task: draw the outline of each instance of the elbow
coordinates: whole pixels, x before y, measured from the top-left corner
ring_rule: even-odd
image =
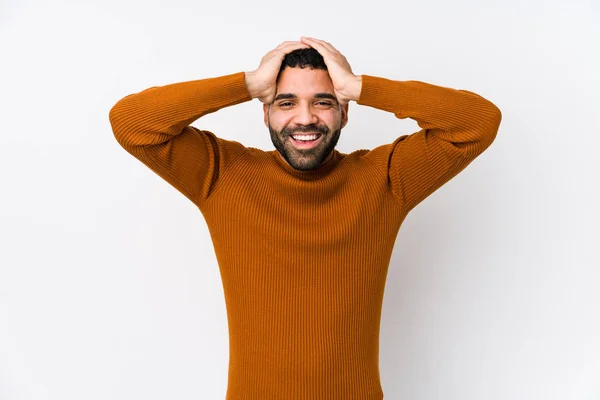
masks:
[[[131,111],[124,100],[130,96],[127,96],[120,100],[109,110],[108,117],[114,137],[121,146],[126,147],[128,142],[129,132],[131,129]]]
[[[494,141],[496,137],[501,123],[502,117],[501,110],[497,106],[490,102],[488,102],[488,107],[486,107],[486,111],[483,116],[482,121],[483,122],[480,126],[480,145],[485,149],[489,147]]]
[[[118,103],[112,107],[109,112],[108,118],[110,123],[113,134],[118,143],[122,145],[124,144],[125,132],[124,134],[123,126],[121,122],[122,121],[121,117],[122,113]]]
[[[117,127],[118,127],[118,123],[120,112],[119,107],[119,103],[116,103],[109,111],[108,118],[113,132],[115,132]]]
[[[497,135],[502,119],[502,114],[500,109],[496,106],[492,104],[492,113],[490,117],[490,120],[488,128],[489,142],[488,146],[494,141]]]
[[[491,108],[490,117],[490,121],[492,125],[493,128],[497,131],[500,125],[502,118],[502,114],[500,109],[494,104],[490,102],[490,110]]]

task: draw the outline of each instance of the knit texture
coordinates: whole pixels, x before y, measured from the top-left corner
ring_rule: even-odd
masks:
[[[229,329],[229,366],[226,400],[383,400],[379,369],[379,329],[386,276],[397,233],[408,212],[466,167],[493,142],[501,122],[501,112],[493,103],[474,93],[415,81],[397,81],[362,74],[362,90],[357,103],[393,113],[398,118],[413,118],[422,129],[370,150],[359,150],[346,154],[334,150],[334,156],[316,170],[298,171],[289,166],[276,150],[267,151],[243,145],[189,125],[200,117],[219,109],[252,100],[245,84],[244,71],[223,76],[154,87],[121,98],[110,111],[109,118],[116,139],[123,148],[191,200],[204,216],[212,239],[224,289]]]

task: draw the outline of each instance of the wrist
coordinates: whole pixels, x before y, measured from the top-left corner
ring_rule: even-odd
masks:
[[[362,75],[359,75],[355,77],[355,78],[352,82],[350,87],[349,96],[349,100],[358,101],[359,98],[362,90]]]
[[[258,93],[257,88],[254,71],[250,71],[248,72],[244,72],[245,77],[245,81],[246,87],[249,93],[252,98],[257,98],[258,96],[257,91]]]

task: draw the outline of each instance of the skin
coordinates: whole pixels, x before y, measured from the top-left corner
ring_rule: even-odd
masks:
[[[270,131],[272,140],[278,152],[289,165],[300,170],[311,170],[317,168],[330,159],[341,132],[348,119],[348,104],[350,100],[358,101],[362,87],[362,76],[354,75],[346,58],[328,42],[313,38],[301,37],[301,41],[292,41],[284,42],[264,56],[257,70],[246,73],[246,85],[251,96],[263,102],[264,120]],[[308,68],[286,68],[277,79],[281,63],[285,55],[297,49],[310,47],[316,49],[323,57],[328,70],[315,70]],[[310,149],[298,149],[291,140],[290,135],[296,132],[318,132],[323,134],[320,144]],[[292,99],[276,99],[276,95],[290,93],[296,96]],[[326,93],[332,95],[335,99],[316,98],[316,93]]]
[[[263,104],[264,121],[270,132],[272,141],[278,152],[289,165],[298,170],[311,170],[317,168],[333,156],[333,151],[339,139],[342,129],[348,121],[348,104],[340,105],[335,95],[333,84],[327,70],[294,68],[288,67],[282,71],[277,86],[275,101],[271,104]],[[297,132],[312,133],[317,132],[322,134],[319,142],[315,147],[308,149],[299,149],[290,136]],[[315,96],[319,93],[329,94],[332,98],[320,98]],[[277,98],[282,94],[292,94],[296,98]]]

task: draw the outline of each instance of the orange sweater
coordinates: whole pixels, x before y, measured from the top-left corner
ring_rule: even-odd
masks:
[[[109,117],[116,139],[121,146],[192,201],[205,218],[213,243],[224,288],[229,330],[229,367],[226,400],[379,400],[383,398],[379,372],[379,330],[386,275],[397,233],[408,212],[467,166],[494,141],[502,115],[494,104],[475,93],[413,81],[396,81],[364,74],[359,104],[394,113],[397,118],[413,118],[422,129],[370,150],[359,150],[346,154],[334,150],[334,156],[315,171],[298,171],[289,166],[276,150],[265,151],[222,138],[189,125],[197,119],[219,109],[252,100],[245,85],[244,71],[228,75],[155,87],[124,97],[110,110]]]

